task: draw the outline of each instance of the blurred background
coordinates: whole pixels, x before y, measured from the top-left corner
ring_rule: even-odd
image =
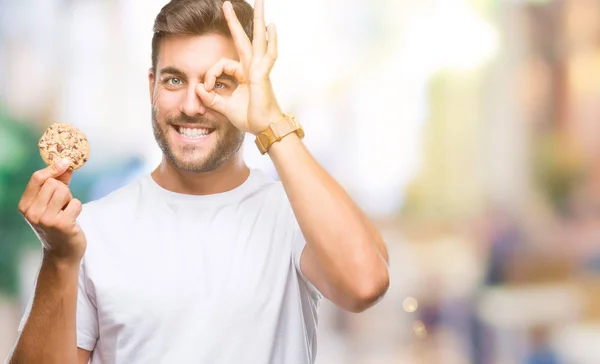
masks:
[[[268,0],[267,20],[277,23],[281,51],[272,77],[282,107],[297,114],[307,130],[306,143],[319,161],[336,177],[382,230],[389,246],[392,284],[384,301],[361,315],[342,312],[326,301],[321,305],[317,364],[457,363],[600,364],[600,50],[600,0]],[[56,121],[70,122],[87,133],[91,144],[91,160],[73,176],[72,193],[83,201],[95,200],[154,168],[161,157],[152,135],[147,80],[153,19],[166,0],[0,0],[0,359],[6,357],[15,339],[17,326],[37,272],[41,246],[17,211],[17,203],[31,173],[43,166],[36,143],[46,126]],[[276,176],[269,158],[261,156],[249,138],[245,150],[248,165]]]

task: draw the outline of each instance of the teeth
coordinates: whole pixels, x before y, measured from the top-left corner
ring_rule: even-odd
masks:
[[[184,136],[190,138],[199,138],[205,136],[209,134],[209,130],[205,129],[193,128],[188,128],[180,127],[179,129],[179,133]]]

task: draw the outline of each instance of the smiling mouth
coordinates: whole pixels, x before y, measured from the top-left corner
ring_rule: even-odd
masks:
[[[191,126],[173,125],[173,126],[178,133],[184,137],[190,139],[201,139],[207,136],[212,133],[216,129],[212,128],[208,128],[195,126]]]

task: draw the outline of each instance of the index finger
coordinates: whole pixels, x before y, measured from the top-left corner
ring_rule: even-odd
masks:
[[[266,26],[264,16],[264,0],[255,0],[254,7],[254,17],[253,21],[254,25],[253,34],[253,45],[254,55],[261,57],[265,55],[267,47]]]
[[[230,1],[225,1],[223,5],[223,9],[228,25],[230,31],[241,61],[245,64],[249,63],[252,57],[252,47],[251,43],[240,22],[236,15],[232,5]]]
[[[69,159],[62,159],[41,170],[36,171],[32,176],[24,192],[19,205],[19,209],[22,212],[27,210],[39,192],[44,183],[50,178],[54,178],[64,175],[70,164]]]

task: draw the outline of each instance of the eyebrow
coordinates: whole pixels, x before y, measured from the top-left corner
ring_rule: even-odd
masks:
[[[160,72],[162,74],[170,74],[182,77],[185,77],[185,73],[177,68],[176,67],[168,66],[166,67],[161,69]]]

